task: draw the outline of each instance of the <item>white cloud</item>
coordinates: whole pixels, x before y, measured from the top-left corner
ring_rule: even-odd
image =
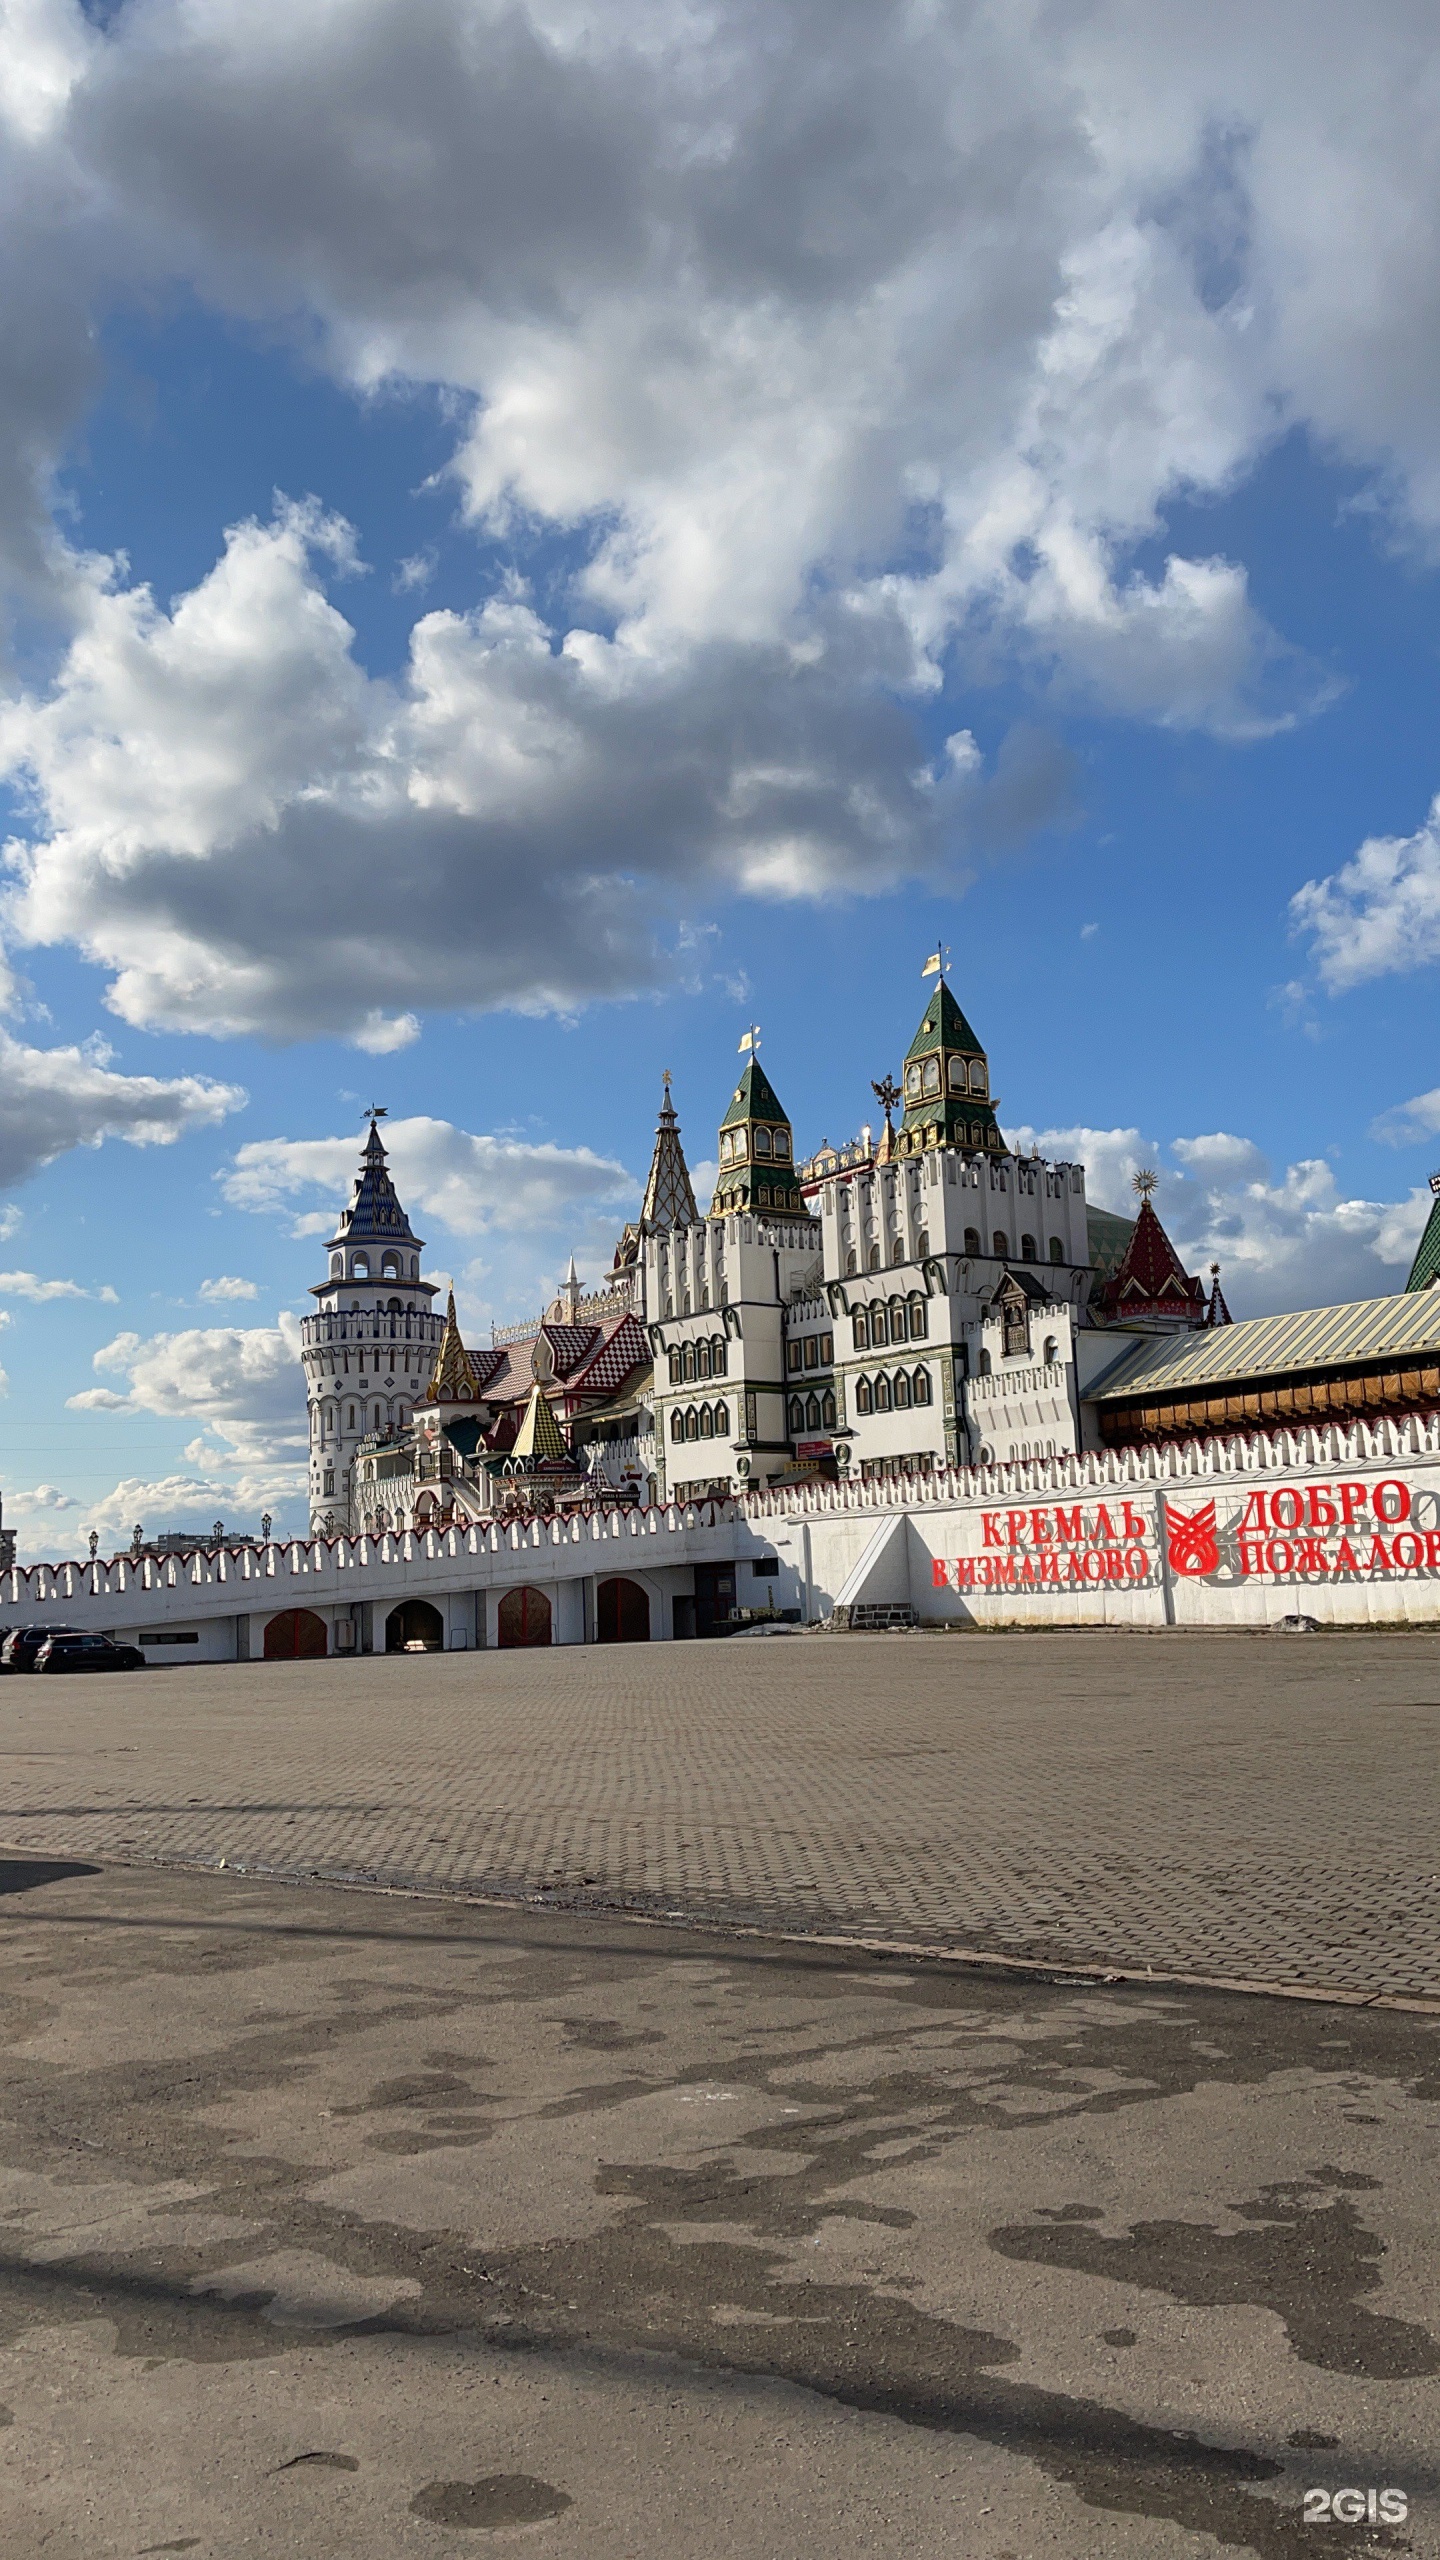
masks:
[[[113,974],[112,1003],[134,1024],[347,1035],[385,1054],[430,1006],[564,1005],[642,987],[668,970],[673,909],[737,887],[773,897],[868,891],[905,874],[960,884],[969,864],[1064,812],[1065,771],[1035,740],[1000,774],[923,773],[912,714],[945,681],[1015,673],[1044,696],[1242,739],[1305,715],[1328,690],[1257,614],[1243,560],[1184,554],[1166,530],[1173,500],[1229,492],[1291,428],[1358,469],[1388,539],[1440,546],[1440,152],[1430,79],[1433,26],[1411,0],[1377,0],[1360,46],[1338,0],[1178,13],[1154,0],[1101,0],[1081,11],[738,0],[428,5],[421,24],[398,0],[150,0],[91,27],[79,9],[33,0],[8,33],[0,118],[0,559],[70,616],[71,654],[9,721],[5,750],[33,793],[34,854],[16,920],[35,939],[75,939]],[[351,386],[438,385],[456,421],[455,485],[470,516],[544,570],[544,615],[516,588],[466,614],[426,614],[393,686],[366,680],[314,564],[351,565],[335,524],[313,505],[235,533],[217,570],[170,610],[56,542],[45,517],[48,474],[91,383],[109,300],[177,283],[206,305],[306,325],[324,360]],[[1334,982],[1388,938],[1365,898],[1334,931]],[[416,550],[397,583],[416,592],[429,564]]]
[[[467,1132],[446,1121],[420,1116],[386,1121],[385,1139],[395,1186],[412,1219],[438,1223],[459,1237],[501,1230],[526,1236],[538,1228],[555,1230],[602,1209],[628,1215],[638,1200],[640,1186],[620,1163],[588,1150]],[[289,1209],[319,1191],[329,1194],[334,1208],[303,1213],[291,1231],[308,1235],[330,1233],[353,1184],[360,1142],[353,1136],[311,1140],[251,1141],[238,1150],[222,1188],[232,1206],[268,1213]]]
[[[10,928],[28,943],[73,942],[114,973],[107,1002],[135,1026],[302,1037],[329,1028],[382,1055],[418,1037],[418,1007],[505,1005],[548,1011],[650,983],[672,968],[656,932],[675,900],[735,887],[782,899],[889,880],[1014,842],[1063,812],[1070,767],[1052,740],[1017,728],[988,772],[975,749],[922,764],[910,721],[877,679],[903,679],[914,653],[893,607],[836,623],[816,664],[776,640],[663,658],[574,630],[562,646],[517,589],[466,615],[432,612],[413,628],[408,665],[394,684],[365,678],[319,578],[321,561],[347,558],[344,530],[313,507],[281,506],[272,525],[234,527],[216,569],[170,610],[97,574],[84,586],[80,628],[52,689],[0,713],[0,759],[27,776],[43,821],[34,839],[11,846]],[[356,931],[356,914],[384,916],[383,929]]]
[[[195,1329],[144,1337],[125,1331],[94,1354],[93,1368],[102,1376],[119,1376],[125,1381],[124,1392],[104,1386],[82,1390],[66,1400],[71,1409],[199,1419],[218,1443],[214,1455],[238,1466],[242,1485],[259,1484],[279,1494],[302,1483],[307,1424],[298,1319],[283,1313],[273,1327]]]
[[[1440,958],[1440,800],[1437,796],[1424,823],[1411,836],[1367,838],[1350,861],[1333,874],[1306,883],[1290,901],[1295,928],[1312,934],[1321,979],[1336,993],[1380,975],[1409,972]]]
[[[202,1300],[212,1303],[231,1301],[254,1300],[258,1294],[257,1284],[242,1277],[223,1275],[201,1282],[198,1293]]]
[[[111,1304],[118,1303],[117,1292],[107,1284],[97,1288],[88,1288],[72,1280],[53,1278],[46,1279],[27,1271],[0,1271],[0,1296],[14,1296],[38,1305],[61,1299],[87,1299]]]
[[[1383,1143],[1399,1146],[1417,1143],[1424,1138],[1440,1134],[1440,1086],[1414,1097],[1379,1116],[1372,1126],[1371,1135]]]
[[[1161,1171],[1153,1205],[1187,1267],[1207,1278],[1210,1261],[1220,1261],[1224,1293],[1234,1315],[1245,1316],[1400,1292],[1431,1205],[1428,1192],[1414,1189],[1402,1201],[1378,1202],[1343,1196],[1330,1165],[1319,1159],[1289,1165],[1277,1180],[1263,1151],[1246,1138],[1222,1132],[1172,1140],[1167,1150],[1134,1127],[1105,1131],[1083,1128],[1014,1131],[1011,1142],[1022,1151],[1037,1143],[1043,1156],[1086,1163],[1088,1197],[1096,1206],[1133,1217],[1137,1204],[1130,1178],[1144,1165]]]
[[[25,1045],[0,1029],[0,1183],[14,1184],[77,1146],[98,1146],[106,1137],[119,1137],[134,1145],[166,1145],[192,1130],[216,1126],[247,1099],[240,1088],[193,1076],[169,1079],[116,1073],[84,1047],[41,1049]]]

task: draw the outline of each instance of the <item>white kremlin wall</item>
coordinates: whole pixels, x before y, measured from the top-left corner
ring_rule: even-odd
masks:
[[[731,1502],[599,1513],[464,1530],[277,1542],[157,1558],[33,1565],[0,1574],[0,1626],[45,1621],[108,1631],[144,1646],[151,1662],[258,1659],[276,1614],[303,1608],[321,1620],[329,1653],[384,1650],[386,1614],[409,1599],[426,1599],[439,1611],[450,1650],[494,1646],[503,1594],[524,1584],[548,1597],[556,1643],[594,1641],[601,1582],[622,1575],[645,1591],[652,1640],[672,1638],[675,1600],[693,1594],[696,1566],[734,1564],[736,1605],[794,1611],[805,1624],[905,1609],[931,1627],[1266,1628],[1298,1615],[1328,1626],[1440,1625],[1440,1414],[951,1471],[909,1484],[884,1479],[778,1490]]]

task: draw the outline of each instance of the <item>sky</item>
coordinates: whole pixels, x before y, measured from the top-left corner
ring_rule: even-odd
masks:
[[[297,1328],[357,1159],[365,1106],[384,1103],[397,1187],[473,1338],[538,1308],[574,1254],[593,1279],[639,1199],[666,1067],[701,1195],[748,1024],[805,1151],[857,1131],[924,1009],[923,958],[943,942],[1015,1143],[1086,1162],[1092,1200],[1123,1212],[1140,1166],[1191,1269],[1217,1259],[1236,1316],[1402,1289],[1439,1158],[1440,67],[1429,6],[1262,0],[1182,14],[1160,0],[607,0],[0,0],[0,1494],[25,1558],[176,1526],[302,1524],[305,1427]]]

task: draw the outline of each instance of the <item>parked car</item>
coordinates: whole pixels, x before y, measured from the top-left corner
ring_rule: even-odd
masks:
[[[37,1653],[53,1634],[73,1632],[53,1625],[21,1626],[7,1632],[0,1650],[0,1665],[11,1671],[28,1672],[34,1669]]]
[[[71,1632],[57,1632],[49,1635],[35,1656],[34,1669],[38,1673],[126,1671],[145,1667],[145,1656],[140,1649],[103,1635]]]

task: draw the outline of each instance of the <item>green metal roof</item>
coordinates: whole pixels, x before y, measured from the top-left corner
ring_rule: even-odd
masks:
[[[1093,1391],[1096,1401],[1108,1402],[1260,1380],[1287,1373],[1344,1368],[1381,1359],[1440,1351],[1440,1290],[1419,1295],[1409,1293],[1251,1320],[1179,1336],[1161,1336],[1139,1344],[1119,1358]]]
[[[946,982],[940,978],[915,1036],[906,1053],[906,1063],[941,1048],[959,1051],[984,1058],[986,1053]]]
[[[1440,1279],[1440,1193],[1437,1193],[1426,1226],[1419,1243],[1406,1286],[1408,1292],[1426,1291]]]
[[[789,1127],[789,1120],[757,1058],[752,1055],[747,1060],[731,1103],[720,1125],[721,1129],[754,1119]]]
[[[1119,1268],[1134,1230],[1135,1221],[1087,1204],[1086,1214],[1088,1251],[1091,1264],[1104,1278],[1111,1278]]]

